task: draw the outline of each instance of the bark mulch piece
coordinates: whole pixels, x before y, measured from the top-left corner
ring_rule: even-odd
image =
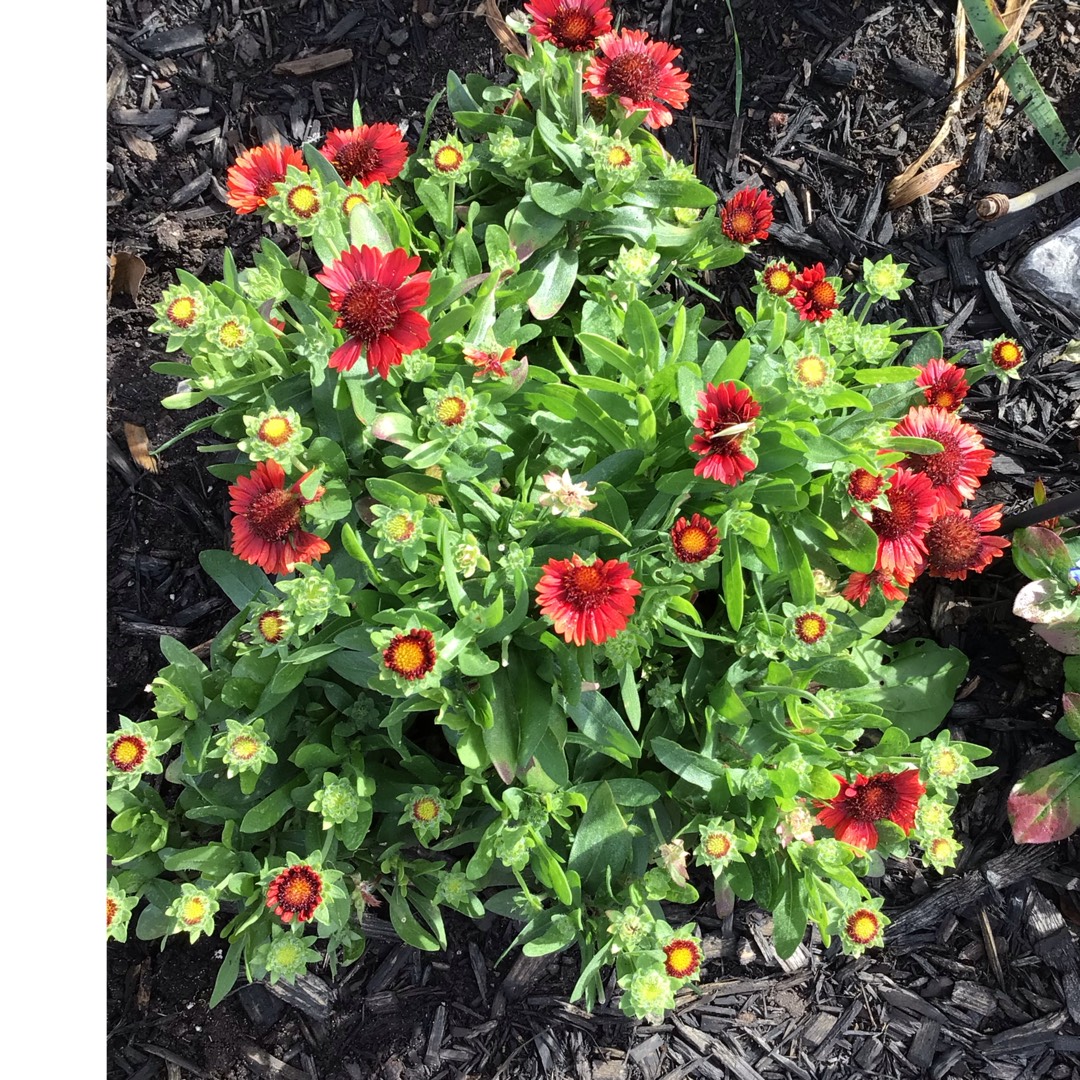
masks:
[[[703,978],[664,1025],[634,1025],[609,1005],[588,1014],[565,1000],[577,974],[571,956],[500,959],[517,932],[507,920],[449,920],[451,947],[445,955],[413,951],[379,919],[365,919],[369,952],[335,980],[321,970],[294,986],[239,987],[213,1012],[206,1008],[223,943],[109,945],[109,1076],[129,1080],[169,1077],[430,1080],[498,1077],[597,1080],[846,1080],[851,1077],[1013,1079],[1080,1076],[1080,975],[1077,946],[1079,841],[1017,849],[1009,838],[1004,796],[1017,777],[1064,752],[1054,729],[1061,661],[1010,614],[1018,578],[1004,559],[974,582],[921,584],[898,622],[898,637],[927,634],[966,651],[972,667],[948,721],[958,736],[989,745],[999,771],[963,797],[956,823],[966,848],[955,873],[931,877],[913,860],[890,865],[878,884],[893,920],[886,950],[850,961],[812,939],[789,961],[779,962],[769,944],[767,917],[742,905],[723,920],[705,903],[672,916],[698,920],[707,944]],[[1030,354],[1021,382],[979,384],[966,403],[997,455],[985,494],[1011,512],[1027,507],[1035,477],[1063,495],[1080,474],[1076,416],[1080,371],[1054,358],[1080,327],[1043,297],[1027,292],[1013,269],[1030,245],[1080,213],[1077,187],[988,226],[975,219],[973,203],[988,192],[1019,193],[1060,173],[1060,167],[1014,106],[993,130],[982,112],[992,75],[975,80],[937,158],[961,160],[936,191],[889,211],[885,185],[919,154],[942,122],[953,72],[950,4],[733,1],[735,27],[722,0],[617,3],[625,22],[677,43],[693,83],[692,106],[661,134],[668,148],[695,161],[699,175],[723,194],[764,182],[778,195],[773,238],[752,255],[751,267],[783,252],[851,279],[865,258],[907,261],[917,285],[886,316],[943,328],[947,355],[1003,333],[1016,335]],[[260,5],[243,0],[109,0],[107,67],[109,255],[126,251],[148,267],[135,299],[118,291],[109,303],[108,491],[109,709],[141,718],[150,710],[145,687],[162,663],[155,639],[164,632],[198,648],[226,622],[231,608],[198,566],[199,550],[227,545],[226,484],[209,476],[198,448],[216,439],[205,430],[164,451],[157,475],[135,467],[126,449],[124,423],[145,427],[151,447],[162,445],[211,408],[171,414],[159,406],[175,382],[148,369],[164,355],[163,340],[147,334],[153,304],[179,265],[208,281],[220,276],[226,244],[242,266],[265,233],[292,253],[294,239],[226,206],[225,171],[238,151],[277,133],[295,144],[349,124],[353,98],[362,101],[365,121],[406,121],[406,138],[416,140],[426,103],[451,69],[500,77],[500,47],[473,5],[439,0],[286,0]],[[1067,125],[1080,115],[1080,20],[1069,5],[1036,5],[1020,43]],[[746,266],[715,273],[709,287],[730,296],[722,317],[748,299]],[[733,30],[741,40],[745,80],[736,116]]]

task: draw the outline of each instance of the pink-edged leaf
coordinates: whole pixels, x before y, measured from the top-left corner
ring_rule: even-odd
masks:
[[[1064,655],[1080,655],[1080,624],[1074,623],[1057,623],[1048,625],[1036,624],[1031,628],[1053,648]]]
[[[412,418],[404,414],[392,413],[384,413],[377,416],[372,426],[372,433],[375,438],[391,442],[404,447],[412,448],[419,444],[413,434],[413,425]]]
[[[1042,578],[1028,583],[1018,593],[1014,601],[1013,613],[1019,617],[1033,623],[1049,624],[1065,621],[1073,614],[1071,600],[1065,589],[1054,580],[1047,578]]]
[[[1056,727],[1063,735],[1076,741],[1080,741],[1080,692],[1068,692],[1063,695],[1063,715]]]
[[[1017,531],[1013,537],[1013,556],[1015,564],[1021,572],[1032,580],[1049,577],[1066,581],[1072,561],[1065,543],[1058,534],[1046,528],[1032,527]]]
[[[1020,843],[1048,843],[1067,838],[1080,826],[1080,752],[1030,773],[1014,786],[1008,798],[1007,810],[1015,842]]]

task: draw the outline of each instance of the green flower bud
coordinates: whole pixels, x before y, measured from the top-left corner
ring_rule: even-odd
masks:
[[[196,942],[202,934],[212,935],[214,931],[214,916],[219,907],[215,890],[205,891],[197,888],[194,884],[186,883],[181,886],[181,893],[166,910],[165,914],[175,918],[174,933],[188,932],[190,944]]]

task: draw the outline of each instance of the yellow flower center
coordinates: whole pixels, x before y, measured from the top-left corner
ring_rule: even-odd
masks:
[[[820,388],[828,379],[828,368],[825,362],[820,356],[808,355],[797,360],[795,366],[795,375],[803,385],[810,388]]]
[[[429,823],[436,820],[439,816],[441,807],[437,799],[431,796],[423,796],[414,802],[412,810],[413,817],[418,821],[425,823]]]
[[[769,292],[779,296],[786,294],[793,287],[794,276],[786,267],[771,267],[764,270],[764,285]]]
[[[403,673],[414,672],[424,668],[426,660],[424,650],[416,641],[406,639],[398,643],[394,651],[394,662],[398,670]]]
[[[343,210],[346,215],[350,214],[355,207],[362,204],[366,205],[368,201],[362,194],[356,193],[352,193],[345,198],[343,205]]]
[[[192,324],[197,315],[197,307],[194,298],[185,296],[178,298],[171,303],[167,311],[167,318],[176,325],[182,328],[187,328]]]
[[[221,326],[218,335],[219,344],[223,347],[231,349],[238,348],[244,344],[247,334],[245,328],[235,320],[229,320]]]
[[[320,201],[314,188],[308,184],[303,184],[294,188],[288,193],[287,200],[290,209],[299,216],[305,218],[310,217],[320,209]]]
[[[943,750],[937,755],[935,763],[935,770],[939,775],[946,776],[950,776],[955,775],[959,768],[959,761],[955,753],[950,750]]]
[[[242,735],[234,739],[230,747],[231,754],[236,758],[243,761],[247,761],[254,757],[258,752],[260,748],[260,742],[248,735]]]
[[[181,920],[188,925],[194,925],[203,921],[206,915],[206,901],[204,897],[198,896],[189,896],[182,905],[181,912]]]
[[[679,946],[672,950],[669,956],[670,966],[677,971],[684,971],[693,966],[695,959],[695,955],[693,950],[686,946]]]
[[[951,857],[953,853],[953,844],[951,840],[942,836],[932,841],[930,850],[932,857],[938,860],[945,860]]]
[[[827,621],[819,614],[811,612],[801,615],[796,619],[795,628],[796,636],[806,644],[815,644],[824,637],[828,629]]]
[[[386,534],[393,542],[403,543],[409,540],[415,533],[416,525],[406,513],[397,513],[387,520]]]
[[[440,423],[448,427],[459,426],[465,419],[468,412],[468,404],[462,397],[454,395],[443,398],[436,406],[435,415]]]
[[[607,161],[608,165],[614,168],[623,168],[629,166],[632,162],[632,154],[626,147],[617,144],[609,149],[607,156]]]
[[[132,739],[120,739],[114,744],[113,757],[115,763],[119,766],[129,765],[135,762],[139,756],[141,748],[136,740]]]
[[[683,549],[690,554],[697,554],[704,550],[708,545],[708,537],[704,530],[692,526],[684,531],[680,538],[680,542]]]
[[[1012,342],[1001,342],[997,347],[998,357],[998,361],[1008,364],[1012,364],[1016,362],[1020,359],[1020,349]]]
[[[730,852],[732,845],[731,839],[726,833],[720,832],[715,832],[708,835],[705,841],[705,849],[706,853],[710,858],[719,859],[726,857]]]
[[[259,632],[268,642],[273,643],[280,639],[284,632],[284,620],[275,612],[268,612],[261,616],[258,623]]]
[[[119,906],[116,900],[111,897],[107,897],[107,927],[110,927],[119,910]]]
[[[880,923],[876,915],[867,909],[860,909],[848,918],[846,926],[848,937],[859,944],[869,944],[877,935]]]
[[[292,426],[285,417],[279,415],[270,417],[261,424],[258,435],[261,440],[277,447],[285,443],[293,433]]]
[[[444,145],[435,152],[433,159],[437,169],[443,172],[454,172],[459,168],[464,158],[462,152],[452,145]]]

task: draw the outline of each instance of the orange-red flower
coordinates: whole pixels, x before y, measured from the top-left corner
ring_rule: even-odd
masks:
[[[322,153],[335,167],[345,184],[358,179],[364,188],[375,182],[387,184],[400,173],[408,155],[408,148],[398,128],[390,123],[380,122],[351,129],[333,129],[328,133],[321,149]]]
[[[886,478],[882,475],[876,475],[863,468],[856,468],[850,475],[847,487],[847,495],[854,501],[868,504],[874,502],[883,492],[887,485]]]
[[[932,485],[927,476],[900,467],[891,475],[891,484],[888,494],[889,510],[874,506],[871,512],[870,524],[879,538],[877,568],[896,577],[913,577],[926,551],[924,539],[933,517],[935,502]]]
[[[113,766],[121,772],[132,772],[145,761],[149,751],[149,745],[146,739],[131,733],[123,733],[109,745],[108,756]]]
[[[955,413],[970,390],[963,369],[940,358],[929,359],[927,364],[916,368],[919,374],[915,381],[915,385],[923,389],[928,406],[933,406]]]
[[[693,425],[701,430],[701,434],[694,435],[689,450],[703,457],[694,468],[694,474],[708,477],[733,486],[741,482],[745,475],[755,467],[755,462],[742,451],[743,437],[752,429],[755,418],[760,414],[761,408],[748,389],[738,389],[733,381],[718,385],[708,384],[703,392],[697,394],[701,406]]]
[[[360,248],[353,246],[315,277],[330,291],[330,307],[339,313],[335,326],[346,330],[347,340],[330,356],[329,367],[348,372],[365,352],[369,375],[376,371],[387,379],[390,367],[401,364],[403,355],[425,346],[430,341],[429,322],[417,311],[427,300],[430,289],[430,272],[413,274],[420,264],[419,256],[409,257],[404,248],[396,248],[388,254],[363,244]]]
[[[403,634],[397,634],[383,652],[383,660],[386,667],[407,680],[412,681],[422,679],[434,669],[437,657],[435,638],[432,631],[425,629],[415,629]]]
[[[635,597],[641,592],[641,583],[632,577],[633,571],[629,564],[616,560],[596,559],[588,565],[575,553],[571,559],[550,559],[544,567],[542,576],[536,588],[538,603],[542,614],[551,619],[555,630],[568,642],[579,646],[588,642],[600,644],[625,629],[635,606]]]
[[[917,805],[925,790],[916,768],[897,773],[885,772],[868,777],[859,774],[850,782],[841,776],[835,776],[841,786],[839,793],[827,803],[818,802],[818,822],[833,831],[837,839],[866,852],[877,847],[878,835],[875,823],[884,820],[892,821],[907,834],[914,828]]]
[[[239,214],[248,214],[260,209],[276,191],[276,185],[284,179],[289,165],[304,171],[308,171],[300,150],[274,142],[244,151],[227,171],[228,203]]]
[[[297,864],[285,868],[271,883],[267,891],[266,907],[271,908],[288,925],[294,918],[299,922],[309,921],[322,901],[323,883],[321,875],[309,864]]]
[[[594,49],[598,38],[611,30],[612,16],[607,0],[533,0],[524,5],[526,12],[534,18],[529,32],[540,41],[550,41],[558,48],[577,52]]]
[[[892,435],[932,439],[942,444],[943,451],[930,455],[910,453],[900,462],[901,466],[927,477],[931,482],[937,512],[958,507],[965,501],[973,497],[983,478],[989,471],[994,452],[985,447],[981,435],[976,428],[943,409],[924,406],[910,408],[908,415],[892,430]]]
[[[968,572],[981,573],[995,557],[1000,557],[1011,544],[1008,539],[990,534],[1000,529],[1002,504],[997,504],[973,515],[968,509],[947,510],[934,519],[925,537],[927,553],[926,568],[930,575],[950,579],[965,580]]]
[[[515,357],[515,347],[509,347],[501,351],[497,350],[482,350],[469,347],[464,347],[463,352],[464,357],[477,369],[473,375],[474,381],[482,381],[488,377],[499,378],[506,377],[505,364]]]
[[[820,262],[806,269],[792,280],[796,292],[790,299],[802,321],[828,321],[838,306],[838,297],[835,287],[827,280],[824,265]]]
[[[680,517],[670,531],[670,535],[675,556],[681,563],[699,563],[711,557],[717,551],[720,541],[718,531],[709,520],[698,513],[694,513],[689,521],[684,517]]]
[[[880,569],[876,569],[869,573],[853,572],[850,576],[848,582],[841,595],[850,602],[858,602],[860,606],[866,606],[875,585],[879,587],[888,601],[906,600],[907,594],[904,590],[914,579],[901,574],[888,573]]]
[[[990,362],[1001,371],[1007,372],[1017,369],[1023,362],[1024,356],[1022,347],[1016,342],[1010,339],[1004,339],[995,341],[990,351]]]
[[[829,628],[827,620],[821,613],[814,611],[807,611],[796,616],[794,623],[794,634],[803,644],[814,645],[821,641],[827,634]]]
[[[879,936],[881,929],[881,919],[876,912],[868,908],[862,907],[857,909],[845,918],[843,925],[843,933],[849,941],[859,946],[865,946],[871,944]]]
[[[300,486],[310,472],[286,489],[284,469],[273,459],[258,462],[254,471],[248,476],[241,476],[229,489],[231,509],[235,515],[232,522],[233,539],[232,550],[240,558],[261,568],[269,574],[290,573],[298,563],[309,563],[330,550],[329,544],[321,538],[301,529],[301,507],[320,499],[323,493],[320,488],[313,499],[307,499],[300,493]]]
[[[773,199],[767,190],[757,188],[747,188],[739,191],[726,202],[721,212],[721,227],[725,236],[739,244],[748,244],[754,241],[767,239],[769,228],[773,221]]]
[[[672,63],[682,50],[663,42],[651,41],[646,31],[623,30],[618,33],[609,32],[599,38],[596,45],[602,55],[595,55],[584,73],[584,90],[594,97],[615,96],[630,113],[643,109],[649,111],[644,121],[646,126],[656,128],[672,124],[671,108],[683,109],[688,101],[689,80],[684,71]]]
[[[673,978],[689,978],[700,968],[702,960],[702,952],[698,943],[690,938],[677,938],[662,947],[665,954],[665,972]]]
[[[762,284],[765,290],[772,295],[779,298],[786,297],[793,289],[796,276],[795,267],[783,261],[767,263],[762,272]]]

